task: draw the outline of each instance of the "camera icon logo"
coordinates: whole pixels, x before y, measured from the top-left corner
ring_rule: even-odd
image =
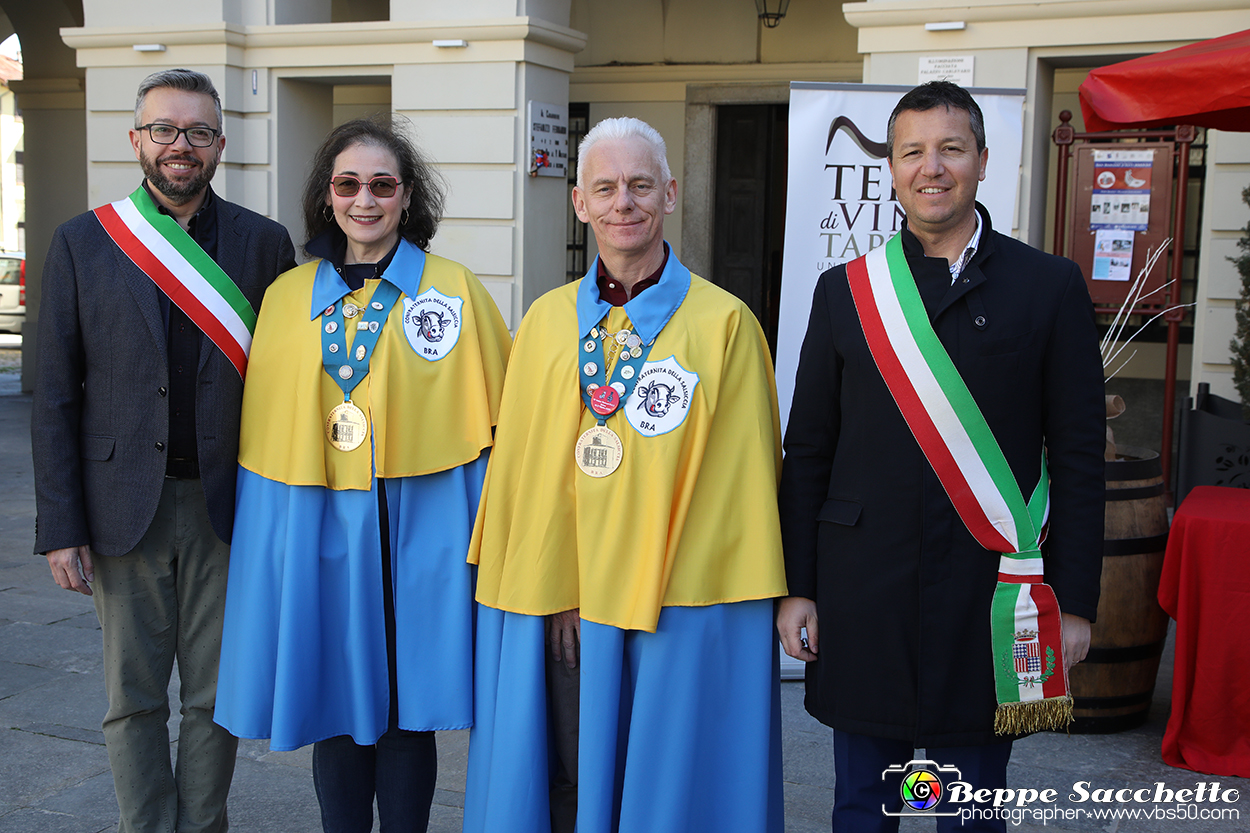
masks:
[[[962,774],[956,766],[942,765],[930,760],[914,759],[903,765],[892,765],[882,772],[882,779],[901,774],[900,793],[903,808],[897,812],[890,811],[884,804],[881,811],[887,816],[958,816],[958,810],[944,811],[937,809],[946,791],[945,784],[961,780]]]

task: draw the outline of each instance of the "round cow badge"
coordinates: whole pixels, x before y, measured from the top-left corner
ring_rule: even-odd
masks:
[[[462,298],[444,295],[432,288],[405,303],[404,316],[404,332],[414,352],[428,361],[437,361],[447,355],[456,346],[462,327]]]

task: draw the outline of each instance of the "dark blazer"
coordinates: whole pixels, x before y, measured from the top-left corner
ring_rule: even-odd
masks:
[[[121,555],[133,549],[147,530],[155,514],[163,486],[169,431],[167,337],[157,287],[112,241],[91,211],[62,224],[54,235],[43,271],[37,345],[37,371],[32,414],[32,436],[37,509],[35,552],[89,544],[97,555]],[[201,342],[196,394],[196,432],[201,478],[214,531],[229,543],[233,523],[242,383],[231,361],[205,336]],[[266,287],[280,273],[294,266],[294,247],[286,230],[278,223],[216,197],[218,262],[257,310]]]
[[[990,601],[997,577],[998,556],[982,548],[968,532],[904,421],[869,352],[842,265],[823,274],[816,287],[809,326],[802,349],[786,437],[780,501],[789,593],[816,600],[820,630],[819,660],[807,666],[807,709],[821,721],[843,731],[913,742],[917,746],[963,746],[993,742],[994,695],[990,641]],[[924,257],[918,240],[904,230],[904,249],[935,329],[998,439],[1025,498],[1036,486],[1044,442],[1052,481],[1049,544],[1044,549],[1045,580],[1053,587],[1063,611],[1094,619],[1099,594],[1103,525],[1103,377],[1091,302],[1079,268],[1069,260],[1048,255],[992,231],[985,213],[979,250],[952,287],[946,260]]]

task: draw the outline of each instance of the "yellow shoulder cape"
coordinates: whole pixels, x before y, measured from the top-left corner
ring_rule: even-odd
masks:
[[[264,296],[251,350],[243,400],[239,465],[266,478],[292,485],[318,485],[334,489],[369,489],[375,462],[377,476],[388,478],[421,475],[450,469],[474,460],[492,444],[492,428],[498,417],[505,368],[511,345],[510,335],[493,300],[473,274],[458,263],[427,254],[419,294],[431,289],[463,301],[458,342],[444,358],[430,362],[418,356],[404,332],[404,294],[390,311],[372,357],[368,374],[352,392],[352,399],[370,418],[371,439],[351,452],[337,451],[326,439],[324,421],[332,408],[343,401],[342,389],[323,371],[320,316],[309,320],[316,260],[280,275]],[[347,297],[359,305],[366,306],[380,280],[375,279]],[[346,327],[349,351],[356,328]]]
[[[624,408],[641,408],[639,389],[607,423],[621,438],[625,456],[618,470],[605,478],[591,478],[575,467],[574,446],[580,434],[597,422],[579,396],[576,283],[552,291],[534,303],[518,331],[500,412],[500,419],[468,558],[478,565],[477,601],[503,610],[538,615],[580,607],[582,618],[623,628],[654,631],[662,606],[697,606],[786,595],[776,495],[781,459],[777,398],[767,344],[755,317],[737,298],[693,275],[690,291],[658,337],[638,378],[647,379],[647,369],[670,358],[695,381],[682,423],[666,433],[645,436],[625,417]],[[624,309],[614,308],[610,330],[624,322]]]

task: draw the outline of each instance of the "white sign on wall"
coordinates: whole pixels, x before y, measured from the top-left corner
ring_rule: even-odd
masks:
[[[947,80],[969,89],[974,85],[974,68],[975,56],[920,56],[919,61],[918,85],[937,80]]]
[[[567,178],[568,148],[568,105],[557,105],[528,101],[528,118],[530,142],[529,153],[529,172],[531,176],[545,176]]]
[[[833,83],[792,82],[790,91],[788,184],[783,268],[777,347],[776,378],[783,425],[788,418],[799,352],[808,322],[815,285],[821,273],[878,247],[902,228],[904,213],[894,196],[885,148],[888,118],[896,103],[912,87]],[[1010,235],[1016,206],[1022,148],[1024,90],[971,89],[983,112],[989,153],[985,180],[979,184],[978,199],[990,212],[992,227]]]

